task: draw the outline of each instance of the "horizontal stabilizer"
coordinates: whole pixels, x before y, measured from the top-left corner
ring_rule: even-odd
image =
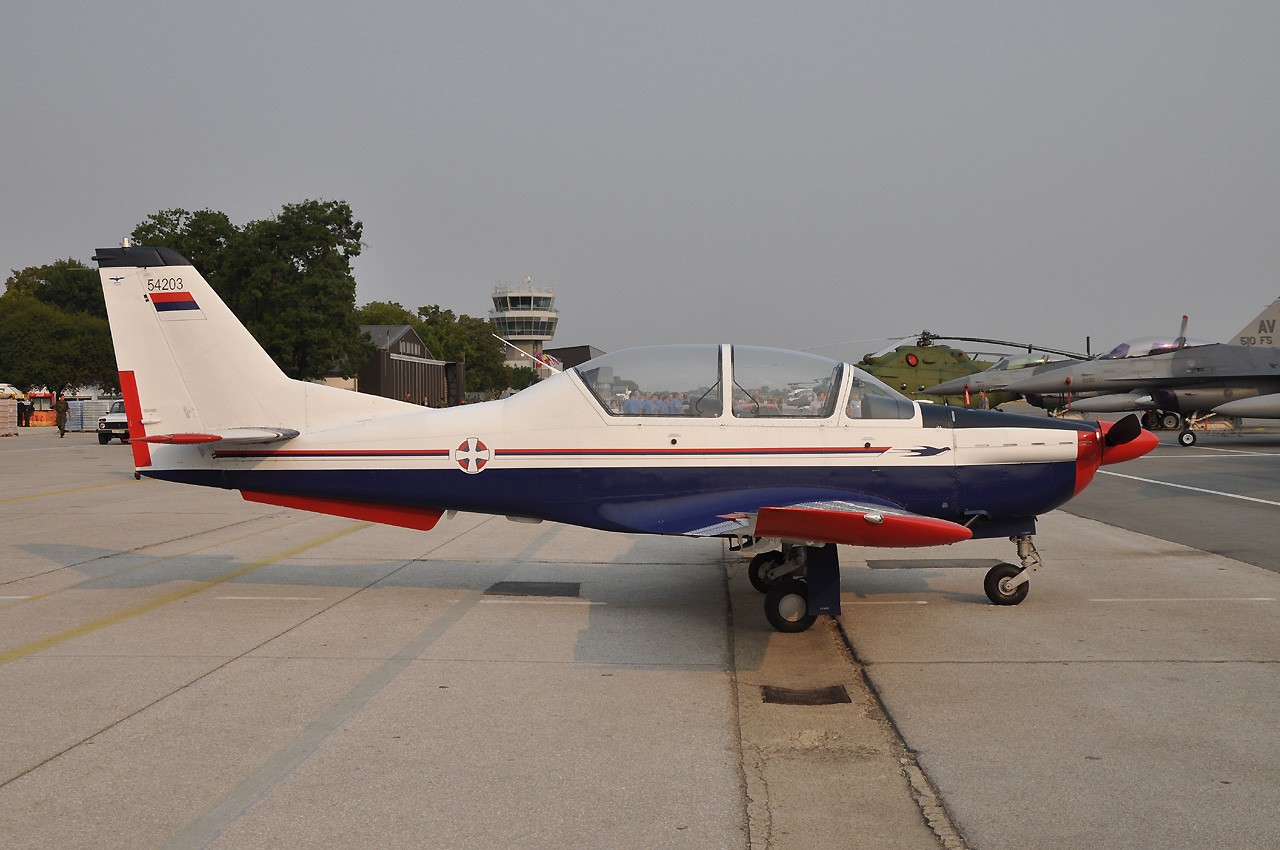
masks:
[[[837,502],[810,506],[762,507],[757,514],[755,536],[874,547],[918,547],[949,544],[972,538],[972,531],[963,525],[937,518],[860,506],[843,506]]]
[[[279,442],[292,439],[300,435],[297,430],[284,428],[263,428],[246,427],[225,429],[209,433],[179,433],[147,436],[134,438],[133,442],[182,445],[187,445],[219,442],[224,444],[251,443],[258,444]]]
[[[319,497],[269,493],[245,490],[240,492],[246,501],[267,504],[424,531],[432,529],[444,512],[437,509],[431,508]]]

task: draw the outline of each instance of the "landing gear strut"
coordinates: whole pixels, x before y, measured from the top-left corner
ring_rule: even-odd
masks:
[[[1016,543],[1021,566],[1005,563],[998,564],[987,573],[984,582],[984,589],[991,602],[996,605],[1016,605],[1023,601],[1028,594],[1030,573],[1036,570],[1043,562],[1032,540],[1032,534],[1025,534],[1009,539]]]
[[[760,553],[752,559],[748,574],[753,587],[765,593],[764,610],[769,623],[780,632],[794,633],[807,631],[821,614],[839,615],[839,562],[835,544],[816,546],[784,544],[782,551]]]

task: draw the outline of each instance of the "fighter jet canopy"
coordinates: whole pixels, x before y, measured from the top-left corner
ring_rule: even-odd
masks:
[[[1099,359],[1123,359],[1148,356],[1165,353],[1183,348],[1202,346],[1212,344],[1211,342],[1189,338],[1141,337],[1121,343],[1106,354],[1100,356]]]

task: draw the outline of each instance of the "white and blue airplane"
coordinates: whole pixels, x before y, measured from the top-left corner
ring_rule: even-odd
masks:
[[[1032,541],[1037,516],[1064,504],[1089,484],[1100,465],[1139,457],[1158,443],[1132,416],[1111,426],[917,404],[850,364],[806,353],[732,345],[689,345],[633,349],[604,355],[503,400],[439,410],[286,377],[190,262],[171,249],[127,245],[96,251],[124,397],[136,474],[167,481],[237,490],[251,501],[425,530],[447,513],[465,511],[621,532],[727,538],[734,549],[777,538],[781,546],[753,557],[748,578],[765,596],[765,616],[778,631],[803,631],[820,615],[840,613],[837,544],[897,547],[944,545],[972,538],[1010,537],[1022,563],[996,565],[983,583],[994,604],[1017,604],[1027,596],[1029,573],[1042,563]]]

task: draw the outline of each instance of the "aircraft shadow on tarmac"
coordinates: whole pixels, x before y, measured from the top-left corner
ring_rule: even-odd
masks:
[[[364,563],[345,560],[287,559],[243,575],[227,576],[252,564],[226,555],[199,553],[164,556],[67,544],[22,545],[22,550],[85,576],[64,590],[135,590],[187,582],[215,584],[235,594],[236,588],[277,587],[350,590],[401,588],[468,592],[479,608],[486,602],[559,602],[581,606],[585,617],[574,646],[575,661],[637,669],[723,669],[726,662],[726,600],[722,555],[690,552],[685,562],[638,563],[634,554],[625,554],[610,563],[524,558],[372,560]],[[525,583],[578,584],[582,592],[574,598],[533,600],[488,593],[518,576]],[[739,665],[751,670],[763,656],[764,643],[776,635],[753,604],[748,617],[757,620],[761,644],[756,651],[738,653]],[[515,621],[544,606],[493,605],[493,615]],[[523,628],[512,630],[512,640],[524,643]]]
[[[535,602],[485,593],[509,584],[516,574],[527,583],[574,584],[581,590],[571,599],[558,599],[553,592],[547,602],[582,605],[586,610],[585,623],[574,645],[574,661],[633,669],[719,669],[725,665],[727,617],[723,555],[691,552],[685,562],[640,563],[640,553],[624,553],[612,562],[598,563],[525,558],[377,560],[363,563],[300,558],[269,564],[264,569],[226,579],[227,575],[250,565],[243,560],[223,555],[198,553],[163,556],[66,544],[23,545],[24,551],[82,573],[86,578],[68,587],[81,590],[150,588],[175,582],[222,582],[226,588],[261,586],[360,589],[398,587],[472,592],[491,602]],[[963,604],[990,605],[980,590],[982,574],[998,561],[990,558],[968,559],[867,559],[865,570],[857,559],[850,559],[841,584],[847,604],[884,597],[915,597],[941,599]],[[787,640],[767,626],[758,595],[747,587],[744,562],[730,564],[729,595],[733,601],[734,650],[739,670],[759,669],[771,640]],[[940,589],[935,582],[955,569],[973,574],[975,592]],[[522,606],[512,604],[510,618]]]

